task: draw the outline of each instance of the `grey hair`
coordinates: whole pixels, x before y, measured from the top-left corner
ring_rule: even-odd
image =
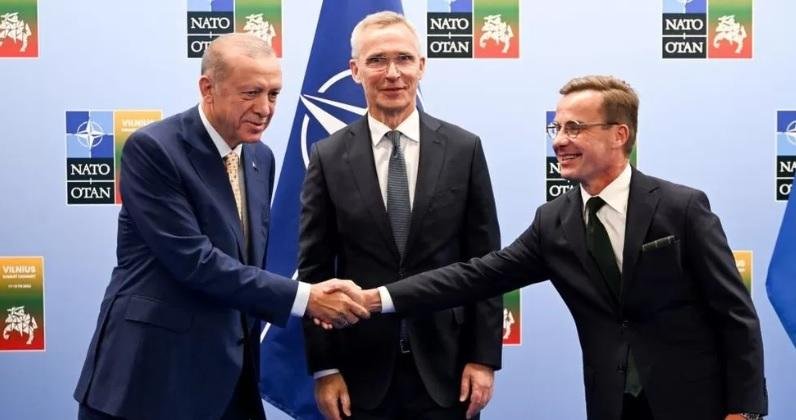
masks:
[[[271,57],[275,55],[273,49],[262,39],[254,35],[245,33],[229,33],[218,37],[211,42],[207,47],[203,55],[201,63],[201,74],[211,76],[217,81],[225,79],[229,72],[227,60],[229,50],[236,49],[238,53],[252,58]]]
[[[356,24],[352,32],[350,41],[351,45],[351,58],[357,58],[359,53],[357,48],[362,31],[367,27],[372,26],[377,26],[381,28],[397,24],[402,24],[408,28],[413,35],[418,51],[422,54],[420,43],[417,32],[413,24],[402,15],[392,11],[382,11],[368,15]]]

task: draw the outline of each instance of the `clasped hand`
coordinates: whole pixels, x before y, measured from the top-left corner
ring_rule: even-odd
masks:
[[[344,328],[356,323],[361,319],[369,319],[370,311],[375,306],[376,300],[380,301],[377,290],[363,290],[351,280],[331,279],[320,283],[312,285],[308,306],[307,313],[313,320],[315,324],[325,329]]]
[[[361,288],[351,280],[331,279],[311,286],[309,301],[307,307],[307,315],[313,318],[314,322],[326,329],[337,328],[343,328],[354,324],[360,320],[369,318],[370,314],[365,305],[365,295]]]

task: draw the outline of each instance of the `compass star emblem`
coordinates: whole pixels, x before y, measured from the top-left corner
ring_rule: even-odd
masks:
[[[91,120],[87,120],[80,125],[75,135],[82,146],[88,149],[92,149],[98,146],[101,142],[103,138],[107,133],[105,133],[103,127]]]
[[[352,78],[350,69],[346,69],[332,76],[317,90],[317,94],[301,93],[300,101],[307,111],[302,120],[300,133],[302,157],[306,168],[308,164],[310,147],[314,142],[326,137],[346,126],[367,113],[367,108],[328,98],[330,96],[328,91],[338,84],[355,83]],[[315,120],[326,133],[313,132],[310,126],[311,119]],[[418,91],[418,103],[422,105],[422,97]],[[354,88],[361,92],[361,87]]]

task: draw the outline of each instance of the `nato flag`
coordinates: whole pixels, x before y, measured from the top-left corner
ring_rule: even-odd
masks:
[[[796,200],[791,193],[784,215],[769,267],[766,285],[768,296],[794,346],[796,346]]]

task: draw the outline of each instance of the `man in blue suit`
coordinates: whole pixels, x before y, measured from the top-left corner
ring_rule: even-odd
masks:
[[[308,285],[264,271],[274,173],[274,154],[259,139],[271,120],[282,82],[279,62],[266,42],[247,34],[231,34],[219,38],[209,45],[203,60],[199,86],[202,98],[200,105],[135,132],[123,149],[121,192],[124,202],[119,215],[117,254],[118,262],[102,302],[96,327],[74,396],[80,404],[79,419],[175,420],[222,419],[265,419],[257,387],[260,325],[257,318],[283,326],[290,315],[318,317],[340,326],[356,322],[358,316],[367,316],[367,311],[344,293],[326,293],[333,286],[351,294],[354,283]]]

